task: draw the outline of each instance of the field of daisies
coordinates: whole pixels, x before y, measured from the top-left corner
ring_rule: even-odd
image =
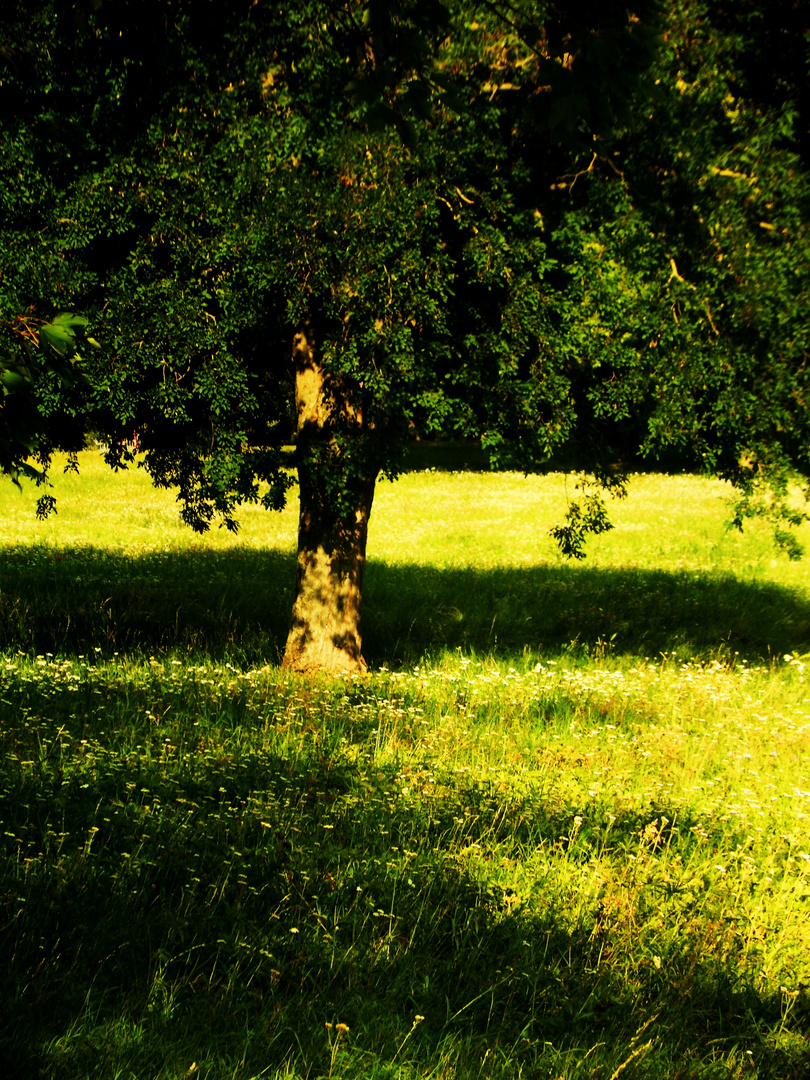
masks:
[[[742,1078],[804,1080],[810,1068],[810,584],[807,563],[777,554],[764,524],[740,534],[726,529],[728,491],[719,483],[689,476],[634,476],[629,499],[610,508],[616,529],[591,543],[583,565],[561,561],[547,532],[565,512],[566,478],[426,471],[380,486],[372,517],[364,626],[368,676],[335,680],[294,677],[279,669],[294,576],[296,506],[275,517],[247,507],[239,534],[184,532],[171,493],[154,491],[141,470],[113,475],[88,451],[78,474],[55,479],[58,513],[44,523],[35,520],[36,491],[0,488],[0,1001],[0,1076],[79,1080],[315,1080],[319,1078],[419,1080],[676,1080]]]

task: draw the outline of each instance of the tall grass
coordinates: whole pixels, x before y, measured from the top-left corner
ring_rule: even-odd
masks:
[[[290,677],[276,667],[290,600],[295,519],[249,513],[242,534],[196,538],[182,531],[171,499],[136,474],[110,478],[89,455],[78,478],[64,477],[56,521],[35,523],[30,493],[3,492],[0,647],[0,956],[0,1075],[12,1077],[231,1078],[648,1078],[805,1077],[808,1069],[810,953],[810,815],[807,569],[774,556],[766,532],[724,532],[723,487],[689,477],[642,477],[584,568],[560,563],[546,535],[564,500],[562,479],[420,473],[380,489],[374,509],[365,628],[371,676],[339,681]]]

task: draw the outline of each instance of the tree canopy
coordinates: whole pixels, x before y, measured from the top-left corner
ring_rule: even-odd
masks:
[[[377,474],[396,475],[407,440],[415,435],[480,436],[495,463],[539,470],[564,447],[605,483],[621,486],[627,460],[670,451],[738,484],[741,516],[767,506],[790,524],[789,480],[810,474],[807,398],[807,27],[801,7],[783,2],[789,32],[753,4],[702,0],[546,3],[450,0],[311,0],[293,5],[190,0],[41,2],[15,6],[2,32],[0,234],[4,252],[0,299],[4,355],[14,357],[19,325],[53,325],[77,311],[89,319],[100,349],[82,352],[81,381],[35,365],[20,376],[37,398],[35,451],[79,448],[88,430],[105,434],[113,467],[130,462],[134,432],[155,483],[178,488],[184,519],[200,530],[218,517],[234,528],[239,501],[282,506],[291,484],[286,446],[295,436],[302,516],[295,646],[287,660],[298,668],[360,666],[359,601],[366,526]],[[586,531],[606,527],[601,503],[578,504],[557,536],[576,555]],[[332,608],[332,618],[315,630],[317,607]],[[770,81],[761,72],[786,56]]]

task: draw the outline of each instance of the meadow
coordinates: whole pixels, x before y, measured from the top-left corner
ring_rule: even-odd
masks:
[[[372,515],[364,622],[368,676],[337,680],[294,677],[279,669],[294,576],[296,507],[274,516],[248,506],[239,532],[196,536],[182,527],[172,493],[155,491],[139,470],[113,475],[88,451],[77,475],[55,476],[58,514],[35,521],[36,490],[0,486],[0,1001],[0,1076],[96,1080],[306,1080],[367,1077],[380,1080],[805,1079],[810,1068],[810,692],[810,596],[807,564],[779,556],[761,522],[740,534],[726,529],[728,489],[703,477],[634,476],[628,499],[611,507],[615,530],[591,542],[585,564],[562,562],[547,531],[563,514],[569,477],[422,471],[379,486]]]

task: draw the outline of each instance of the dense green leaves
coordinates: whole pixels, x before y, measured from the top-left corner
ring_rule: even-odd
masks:
[[[87,337],[86,330],[89,324],[89,320],[83,316],[62,312],[55,317],[52,322],[42,324],[39,330],[39,339],[43,348],[48,347],[62,360],[71,361],[81,358],[79,354],[79,348],[83,341],[98,349],[98,343],[91,337]]]
[[[48,471],[40,466],[47,465],[50,426],[43,412],[43,402],[49,391],[59,397],[63,389],[83,382],[83,375],[74,365],[82,359],[78,350],[86,344],[98,348],[98,343],[87,335],[88,319],[63,311],[50,322],[35,319],[30,313],[18,315],[8,323],[0,322],[0,472],[7,474],[16,484],[23,477],[44,483]],[[46,514],[54,504],[45,496],[40,502],[38,513]],[[31,458],[39,458],[39,465],[32,463]]]
[[[89,316],[101,348],[83,357],[90,384],[81,390],[50,378],[35,383],[44,451],[92,429],[107,436],[110,464],[127,463],[135,434],[156,482],[179,487],[184,517],[200,529],[219,516],[234,527],[237,502],[263,496],[270,506],[282,503],[288,482],[283,452],[296,426],[290,343],[303,322],[315,328],[323,366],[362,418],[359,431],[342,433],[341,460],[396,474],[401,444],[414,434],[481,436],[496,462],[535,469],[561,450],[591,470],[620,475],[640,449],[706,467],[739,483],[751,509],[754,488],[774,479],[777,506],[793,469],[808,475],[807,342],[808,190],[803,160],[806,48],[791,38],[785,68],[764,79],[785,36],[754,6],[695,0],[652,3],[570,3],[311,0],[286,8],[259,2],[238,13],[225,1],[17,5],[2,35],[0,210],[4,264],[0,309],[8,325],[23,310],[55,328],[44,335],[53,357],[81,327],[54,321],[61,310]]]
[[[567,338],[577,344],[583,390],[594,420],[603,431],[611,414],[624,425],[632,412],[644,418],[635,435],[650,454],[674,448],[679,455],[737,483],[743,495],[737,519],[768,506],[778,519],[791,520],[789,478],[793,470],[808,476],[807,352],[808,222],[810,187],[792,135],[794,114],[788,103],[753,102],[740,95],[740,74],[757,45],[742,35],[719,31],[710,23],[716,7],[710,4],[674,4],[668,44],[656,71],[656,88],[646,109],[597,165],[576,181],[573,206],[556,234],[568,253],[575,315]]]

